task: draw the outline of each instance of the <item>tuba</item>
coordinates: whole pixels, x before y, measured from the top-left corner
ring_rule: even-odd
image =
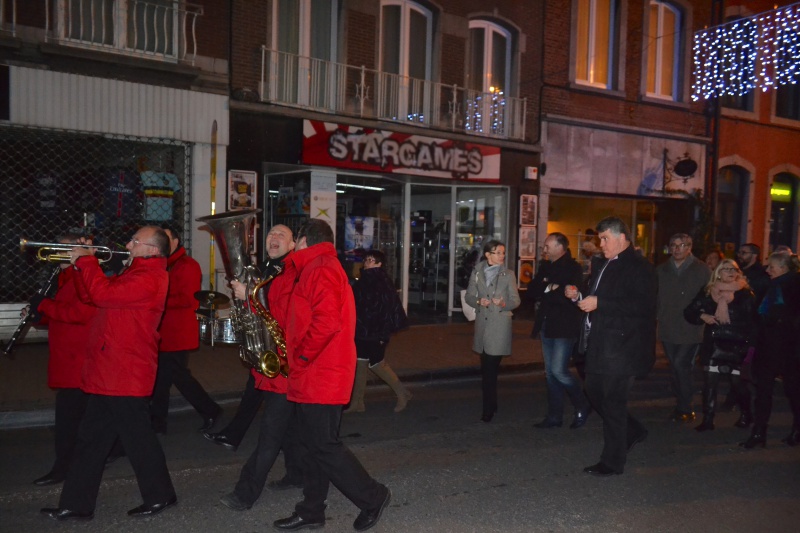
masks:
[[[256,310],[256,314],[250,309],[246,300],[233,299],[231,309],[231,326],[242,335],[244,340],[239,349],[239,355],[242,361],[266,377],[273,378],[279,374],[288,375],[288,364],[285,355],[285,338],[282,330],[275,319],[257,298],[258,292],[277,275],[280,271],[264,280],[260,280],[260,274],[255,266],[251,264],[249,253],[249,228],[260,209],[253,209],[223,213],[196,218],[196,221],[206,224],[212,231],[221,253],[227,281],[236,280],[246,285],[250,302]]]

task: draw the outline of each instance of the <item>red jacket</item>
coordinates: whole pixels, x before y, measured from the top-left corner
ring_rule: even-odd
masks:
[[[200,302],[193,295],[200,290],[202,274],[200,266],[194,259],[187,255],[185,248],[181,247],[168,257],[167,266],[169,277],[169,287],[165,311],[158,331],[161,336],[159,350],[163,352],[190,350],[198,349],[199,344],[199,333],[196,312]]]
[[[281,275],[292,281],[294,286],[289,303],[286,325],[288,355],[290,368],[287,398],[298,403],[343,405],[349,402],[355,374],[356,354],[354,339],[356,316],[353,294],[346,275],[339,262],[333,244],[321,243],[296,252],[287,259],[285,272]]]
[[[168,289],[167,259],[162,257],[135,258],[131,266],[121,275],[108,278],[103,273],[95,257],[85,255],[77,260],[78,275],[74,277],[79,297],[85,302],[90,302],[99,308],[92,322],[87,344],[87,358],[83,368],[81,389],[85,392],[110,396],[123,396],[144,397],[152,394],[157,368],[159,337],[157,330],[163,313]]]
[[[267,295],[270,314],[274,317],[278,324],[284,331],[284,338],[286,333],[287,314],[290,298],[294,284],[294,279],[282,273],[275,277],[268,286],[269,290]],[[255,388],[258,389],[283,394],[287,394],[288,379],[280,375],[273,378],[268,378],[251,368],[251,374],[255,379]],[[292,252],[290,252],[286,259],[292,256]]]
[[[76,275],[75,269],[71,266],[59,273],[58,282],[58,290],[54,299],[44,299],[39,305],[38,310],[43,316],[42,323],[49,326],[49,336],[48,386],[52,388],[80,388],[82,368],[86,357],[86,347],[89,336],[89,325],[96,312],[96,308],[81,302],[78,298],[73,279]]]

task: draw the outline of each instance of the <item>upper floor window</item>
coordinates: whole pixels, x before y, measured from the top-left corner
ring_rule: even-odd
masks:
[[[724,95],[720,97],[720,104],[725,108],[751,112],[754,110],[754,91],[750,91],[740,95]]]
[[[678,100],[678,82],[680,69],[681,33],[681,13],[677,8],[665,2],[658,0],[650,0],[649,7],[648,35],[647,44],[647,74],[646,95],[655,97],[673,100]]]
[[[614,52],[617,29],[616,0],[577,0],[576,55],[575,79],[577,83],[604,88],[613,88],[613,72],[615,68]]]
[[[512,35],[508,30],[497,24],[486,20],[474,20],[469,22],[470,36],[470,76],[469,88],[473,90],[486,93],[495,92],[508,94],[511,82]]]
[[[431,11],[416,2],[405,0],[383,0],[381,16],[381,71],[424,80],[431,79],[431,56],[433,24]]]
[[[334,60],[336,55],[337,21],[337,3],[329,0],[277,0],[276,5],[277,14],[274,18],[273,35],[275,48],[282,52],[329,61]]]
[[[775,116],[781,118],[793,120],[800,120],[800,85],[796,84],[781,85],[775,89]]]

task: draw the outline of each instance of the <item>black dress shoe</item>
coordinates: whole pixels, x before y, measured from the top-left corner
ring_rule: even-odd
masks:
[[[587,407],[586,409],[576,411],[573,421],[570,426],[570,429],[576,429],[584,426],[592,409]]]
[[[494,413],[492,412],[484,412],[481,417],[480,419],[482,422],[489,423],[493,418]]]
[[[353,526],[356,531],[364,531],[369,529],[376,525],[379,520],[384,510],[388,505],[391,499],[391,491],[387,488],[386,496],[380,506],[375,509],[367,511],[362,511],[353,523]]]
[[[57,521],[74,520],[89,520],[93,519],[93,513],[84,513],[62,508],[43,508],[39,510],[41,514],[49,518]]]
[[[291,489],[302,489],[303,485],[302,480],[296,481],[285,477],[275,481],[270,481],[267,485],[268,488],[272,490],[277,490],[279,491]]]
[[[628,438],[627,447],[629,453],[635,445],[645,441],[649,433],[648,431],[644,429],[638,433],[634,438]]]
[[[237,451],[238,446],[231,441],[229,437],[221,433],[211,433],[207,432],[203,432],[203,436],[207,439],[232,451]]]
[[[233,510],[240,511],[249,510],[253,505],[245,502],[234,492],[221,496],[220,502],[227,507]]]
[[[782,443],[783,442],[790,446],[795,446],[800,445],[800,427],[794,426],[786,438],[782,439]]]
[[[218,420],[220,418],[222,410],[220,409],[217,413],[211,416],[207,416],[203,418],[203,425],[197,431],[203,432],[207,432],[211,430]]]
[[[283,531],[293,531],[301,529],[316,529],[324,527],[325,523],[325,519],[319,520],[311,520],[300,517],[297,513],[293,513],[290,517],[274,521],[273,526],[277,529]]]
[[[559,421],[553,420],[549,418],[545,418],[544,420],[534,425],[534,427],[539,428],[545,429],[554,428],[559,428],[563,426],[563,421]]]
[[[614,475],[619,475],[622,473],[615,470],[601,462],[597,463],[597,464],[584,468],[584,472],[588,473],[588,474],[600,477],[608,477]]]
[[[160,503],[151,505],[143,504],[127,512],[128,516],[141,517],[152,516],[161,512],[167,508],[177,504],[177,497],[173,496],[171,499],[164,503]]]
[[[54,474],[52,471],[47,474],[33,481],[34,484],[38,486],[45,486],[60,483],[64,481],[64,476]]]

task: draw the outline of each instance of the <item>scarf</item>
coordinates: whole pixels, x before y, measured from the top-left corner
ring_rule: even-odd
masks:
[[[504,266],[501,264],[497,264],[499,265],[487,266],[485,267],[484,272],[485,277],[487,286],[491,286],[499,274],[501,269]]]
[[[719,324],[730,324],[730,318],[728,304],[733,301],[735,292],[743,289],[746,285],[745,279],[740,279],[728,283],[716,280],[710,289],[710,295],[713,301],[717,303],[717,307],[714,316]]]

